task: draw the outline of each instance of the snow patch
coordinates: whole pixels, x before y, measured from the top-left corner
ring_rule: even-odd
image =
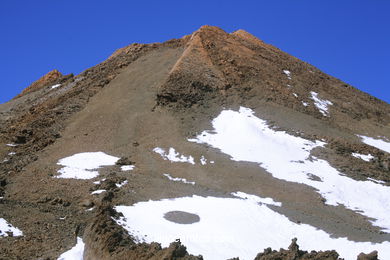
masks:
[[[52,86],[51,85],[51,89],[53,89],[57,88],[61,86],[61,84],[56,84]]]
[[[81,238],[79,237],[77,237],[77,242],[75,246],[69,250],[60,255],[60,257],[56,260],[83,260],[84,249],[85,245]]]
[[[184,178],[175,178],[171,176],[168,174],[162,174],[170,180],[173,181],[178,182],[182,182],[186,184],[196,185],[195,184],[195,182],[188,181]]]
[[[288,79],[291,79],[291,72],[288,70],[283,70],[283,73],[287,75]]]
[[[100,190],[96,190],[91,193],[93,195],[98,194],[100,194],[107,191],[103,189],[98,189]]]
[[[106,179],[105,177],[104,179],[92,182],[94,183],[92,184],[96,184],[97,185],[102,183],[100,182],[104,182]]]
[[[298,98],[298,95],[295,93],[292,94],[297,98]]]
[[[388,153],[390,153],[390,142],[384,141],[386,140],[376,139],[374,138],[361,135],[356,135],[361,138],[363,142],[369,145],[377,148]]]
[[[106,154],[102,152],[88,152],[86,153],[79,153],[59,160],[57,164],[65,167],[58,170],[59,175],[54,178],[64,178],[87,179],[91,179],[97,177],[99,173],[98,173],[97,169],[103,166],[109,166],[114,165],[120,158],[112,156]]]
[[[317,108],[322,114],[324,116],[328,116],[328,106],[333,104],[331,101],[323,99],[318,98],[318,93],[311,91],[311,97],[314,101],[314,104]]]
[[[121,165],[121,170],[124,171],[130,171],[134,169],[136,167],[133,165],[123,165],[122,167]]]
[[[122,226],[135,238],[137,243],[148,242],[157,242],[166,247],[178,238],[187,248],[190,254],[203,255],[204,259],[216,260],[237,257],[241,259],[254,259],[257,253],[268,247],[277,248],[288,248],[292,237],[297,237],[301,250],[329,250],[336,249],[342,258],[349,259],[355,259],[360,252],[370,252],[377,249],[380,259],[390,259],[390,242],[384,242],[380,244],[375,244],[368,242],[356,242],[350,241],[345,238],[331,238],[329,234],[306,224],[298,224],[291,221],[286,217],[274,211],[265,204],[258,204],[264,200],[255,196],[245,195],[248,199],[234,198],[201,197],[195,196],[155,201],[140,202],[130,206],[116,206],[115,211],[122,213],[124,217],[117,219],[117,223]],[[198,215],[200,219],[197,223],[183,225],[166,220],[163,215],[172,211],[180,211]],[[241,196],[240,192],[236,193]]]
[[[6,144],[6,146],[13,147],[19,146],[16,144],[9,143],[11,144]]]
[[[300,102],[306,107],[310,105],[306,102],[302,101]]]
[[[375,157],[370,154],[367,155],[358,153],[352,153],[352,156],[363,160],[368,162],[372,159]]]
[[[120,188],[128,183],[128,181],[126,180],[118,184],[115,184],[117,188]]]
[[[319,141],[315,142],[291,135],[283,131],[275,131],[267,125],[266,121],[256,117],[251,109],[241,107],[239,111],[225,110],[221,112],[219,116],[212,121],[214,130],[201,132],[195,139],[188,139],[189,141],[209,145],[220,150],[224,153],[230,155],[232,160],[258,163],[276,178],[311,186],[326,199],[326,204],[334,206],[341,204],[348,208],[372,219],[373,224],[380,227],[385,231],[390,232],[390,219],[387,214],[390,210],[390,187],[385,186],[368,181],[357,181],[342,175],[326,161],[310,155],[312,149],[322,146],[326,143]],[[314,180],[313,175],[319,177]],[[315,180],[320,177],[321,181]]]
[[[23,234],[23,232],[17,228],[13,226],[4,219],[2,218],[0,218],[0,237],[8,237],[10,232],[14,237],[18,236],[22,236]]]
[[[207,163],[207,159],[202,155],[200,159],[201,166],[202,165],[206,165]]]
[[[171,147],[170,149],[169,147],[169,151],[167,154],[165,150],[159,147],[157,147],[153,149],[153,151],[161,155],[161,156],[164,160],[168,160],[172,162],[186,162],[194,165],[195,164],[194,159],[192,156],[189,156],[181,155],[175,151],[175,149]]]

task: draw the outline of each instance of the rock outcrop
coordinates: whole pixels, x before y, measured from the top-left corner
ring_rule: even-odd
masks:
[[[42,88],[47,86],[56,84],[63,75],[58,70],[54,69],[43,76],[36,81],[34,82],[20,93],[16,98],[20,97],[28,93],[30,93],[38,90]]]

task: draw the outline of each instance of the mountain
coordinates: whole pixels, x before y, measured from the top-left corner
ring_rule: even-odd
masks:
[[[135,43],[117,50],[105,61],[77,75],[63,75],[55,70],[40,78],[14,99],[0,106],[0,259],[83,259],[149,259],[202,259],[225,259],[237,257],[244,259],[337,259],[390,259],[390,251],[390,105],[345,83],[241,30],[229,33],[212,26],[204,26],[192,34],[162,43],[144,44]]]

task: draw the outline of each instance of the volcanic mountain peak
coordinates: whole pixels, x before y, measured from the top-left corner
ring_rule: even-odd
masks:
[[[234,31],[232,34],[240,37],[249,41],[257,42],[259,43],[263,43],[263,41],[262,41],[253,35],[246,31],[242,29],[237,29],[239,30]]]
[[[172,69],[166,81],[159,89],[157,100],[158,104],[189,107],[195,104],[201,104],[206,99],[218,99],[225,103],[234,96],[242,99],[241,104],[257,103],[259,99],[266,100],[326,120],[334,122],[343,127],[350,127],[350,123],[344,124],[352,119],[380,121],[384,125],[390,125],[389,106],[384,102],[376,99],[336,79],[325,74],[314,67],[293,57],[270,45],[265,43],[243,30],[239,30],[230,34],[217,27],[211,26],[203,26],[188,37],[181,39],[184,43],[184,51]],[[320,104],[328,104],[332,116],[318,108]],[[364,107],[364,112],[360,109]]]
[[[202,26],[191,34],[192,37],[195,34],[210,33],[219,34],[217,33],[226,34],[226,32],[222,29],[216,26],[208,25],[204,25]]]
[[[366,254],[377,249],[379,257],[390,257],[390,222],[388,218],[390,190],[390,106],[336,79],[241,30],[229,34],[218,27],[203,26],[192,34],[162,43],[133,44],[117,50],[105,61],[75,76],[63,76],[57,71],[39,80],[30,90],[0,107],[0,259],[55,258],[76,253],[87,259],[203,259],[188,254],[202,254],[208,259],[224,259],[239,256],[245,259],[339,259],[335,251],[310,252],[336,249],[341,256],[352,260],[363,250]],[[289,249],[277,252],[267,249],[256,257],[265,247],[286,248],[295,235],[304,250],[300,250],[294,240]]]
[[[203,99],[212,92],[221,90],[222,91],[228,84],[222,72],[215,66],[208,50],[208,44],[218,40],[218,34],[225,38],[227,34],[222,30],[216,27],[208,26],[204,26],[193,33],[188,41],[185,45],[184,50],[180,57],[172,68],[166,81],[159,89],[157,100],[158,104],[176,103],[186,106],[190,106],[198,102]]]

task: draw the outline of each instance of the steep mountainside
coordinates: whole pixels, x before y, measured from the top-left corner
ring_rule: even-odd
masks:
[[[237,257],[244,259],[337,259],[355,259],[362,252],[358,259],[377,259],[376,250],[381,260],[390,257],[390,105],[369,95],[262,41],[242,30],[228,33],[216,27],[204,26],[192,34],[162,43],[134,44],[117,50],[105,61],[77,75],[63,75],[55,70],[44,76],[11,101],[0,105],[0,259],[58,259],[62,253],[83,255],[85,259],[202,259],[225,259]],[[271,251],[283,247],[289,250]]]

